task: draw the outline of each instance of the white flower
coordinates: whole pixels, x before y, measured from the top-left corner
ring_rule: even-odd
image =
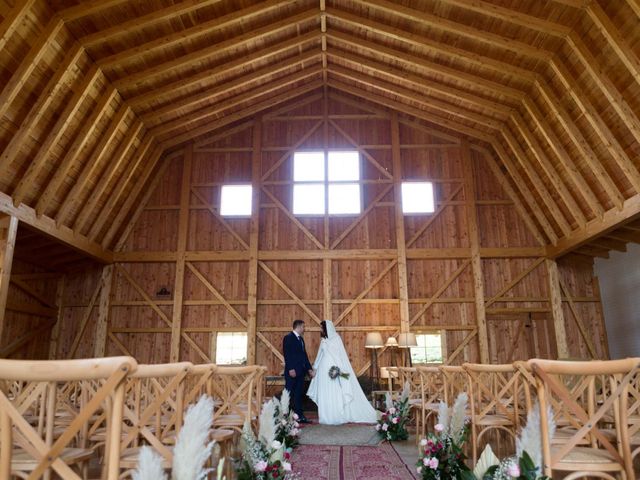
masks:
[[[434,428],[436,432],[442,432],[444,429],[444,425],[440,423],[439,423],[435,425]]]
[[[293,418],[294,420],[298,420],[299,418],[298,414],[297,413],[293,413]]]
[[[425,457],[424,456],[423,461],[424,466],[429,466],[430,458],[431,457]]]
[[[391,407],[388,412],[392,415],[396,413],[396,409],[395,407]]]
[[[254,465],[254,470],[257,472],[264,472],[266,469],[268,465],[267,461],[261,460]]]
[[[438,468],[439,462],[439,460],[435,457],[434,457],[430,459],[429,463],[429,467],[434,470]]]
[[[298,436],[299,432],[300,431],[296,428],[295,428],[291,430],[290,435],[293,436]]]
[[[420,465],[416,470],[418,474],[421,474],[422,472],[422,468]]]
[[[381,428],[382,428],[383,431],[387,431],[389,427],[388,424],[384,423],[386,424],[383,424]]]
[[[299,428],[300,425],[299,424],[296,420],[295,422],[294,420],[293,425],[295,428]]]
[[[380,424],[376,424],[375,428],[377,430],[375,431],[380,431],[381,426]]]
[[[287,421],[284,419],[282,420],[281,421],[281,425],[285,426],[287,425]]]
[[[518,477],[522,474],[518,465],[514,463],[513,463],[508,467],[507,472],[511,477]]]
[[[275,440],[271,443],[271,447],[275,450],[279,450],[282,446],[281,442]]]
[[[424,438],[420,440],[420,446],[424,446],[423,447],[427,445],[427,439],[424,439]]]
[[[292,467],[290,463],[288,462],[283,462],[282,465],[282,469],[283,467],[284,471],[291,471],[292,469]]]

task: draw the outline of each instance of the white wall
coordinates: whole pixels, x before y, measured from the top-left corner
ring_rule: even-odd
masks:
[[[599,281],[611,359],[636,356],[640,356],[640,244],[628,244],[626,252],[611,251],[609,259],[596,258],[594,269]]]

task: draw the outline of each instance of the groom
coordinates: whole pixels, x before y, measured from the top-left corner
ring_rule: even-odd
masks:
[[[286,335],[283,340],[283,349],[285,361],[285,387],[291,394],[293,401],[293,410],[299,417],[300,423],[311,423],[304,415],[302,407],[302,403],[305,374],[308,372],[311,377],[315,376],[315,372],[310,363],[307,354],[304,340],[302,336],[304,332],[304,321],[300,320],[294,320],[293,325],[293,331]]]

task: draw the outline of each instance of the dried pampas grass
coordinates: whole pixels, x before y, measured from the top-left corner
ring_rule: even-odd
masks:
[[[457,441],[461,439],[466,423],[466,416],[468,401],[468,397],[467,393],[463,392],[458,395],[455,401],[451,415],[449,430],[451,436]]]
[[[280,408],[281,416],[285,416],[289,413],[290,407],[290,394],[288,390],[284,389],[281,396],[280,403]]]
[[[527,419],[527,423],[516,440],[516,455],[520,458],[525,450],[535,465],[541,472],[543,460],[542,447],[541,417],[539,404],[536,400],[534,407],[528,412]],[[552,408],[548,405],[547,410],[547,420],[549,436],[549,442],[556,431],[556,425]]]
[[[206,478],[211,469],[204,468],[205,462],[210,458],[214,443],[208,441],[213,418],[213,400],[204,394],[195,405],[190,406],[185,415],[184,424],[178,436],[174,452],[172,480],[201,480]]]
[[[163,458],[150,447],[145,446],[140,449],[138,461],[138,468],[132,475],[132,480],[166,480],[167,476],[162,468]]]
[[[259,419],[259,440],[263,442],[266,445],[271,445],[275,439],[276,435],[275,415],[276,405],[273,398],[271,400],[263,404],[262,410]]]

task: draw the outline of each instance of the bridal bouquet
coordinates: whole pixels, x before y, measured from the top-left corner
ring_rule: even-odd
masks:
[[[408,438],[408,432],[406,428],[410,411],[409,402],[410,385],[407,381],[404,386],[403,390],[400,396],[397,400],[393,400],[390,393],[387,393],[385,402],[386,404],[386,410],[382,415],[375,427],[377,432],[385,439],[390,441],[405,440]]]
[[[273,398],[264,404],[259,419],[259,433],[256,438],[248,421],[244,426],[241,439],[242,451],[242,460],[237,469],[238,480],[293,480],[299,477],[291,472],[292,468],[290,463],[291,451],[281,442],[275,439],[278,431],[277,416],[277,399]]]
[[[420,457],[417,463],[417,472],[423,480],[444,480],[448,479],[469,480],[476,480],[475,476],[464,462],[466,458],[463,452],[463,448],[469,434],[469,427],[466,415],[468,398],[467,393],[460,393],[457,398],[451,410],[445,402],[440,402],[437,423],[434,427],[435,432],[429,432],[426,438],[421,440]]]
[[[329,370],[328,374],[331,379],[335,379],[339,377],[346,379],[349,379],[350,375],[349,373],[343,373],[338,366],[332,366]]]
[[[473,472],[476,480],[551,480],[547,476],[538,476],[542,471],[542,441],[540,427],[540,410],[537,403],[527,416],[527,422],[516,441],[516,455],[500,461],[494,454],[489,445],[486,446]],[[547,417],[548,423],[549,439],[553,436],[556,427],[552,411],[549,406]]]
[[[300,432],[298,420],[298,415],[290,409],[290,395],[289,391],[284,389],[280,401],[274,399],[275,407],[275,414],[277,423],[277,427],[275,439],[283,444],[288,448],[293,448],[297,446]]]

